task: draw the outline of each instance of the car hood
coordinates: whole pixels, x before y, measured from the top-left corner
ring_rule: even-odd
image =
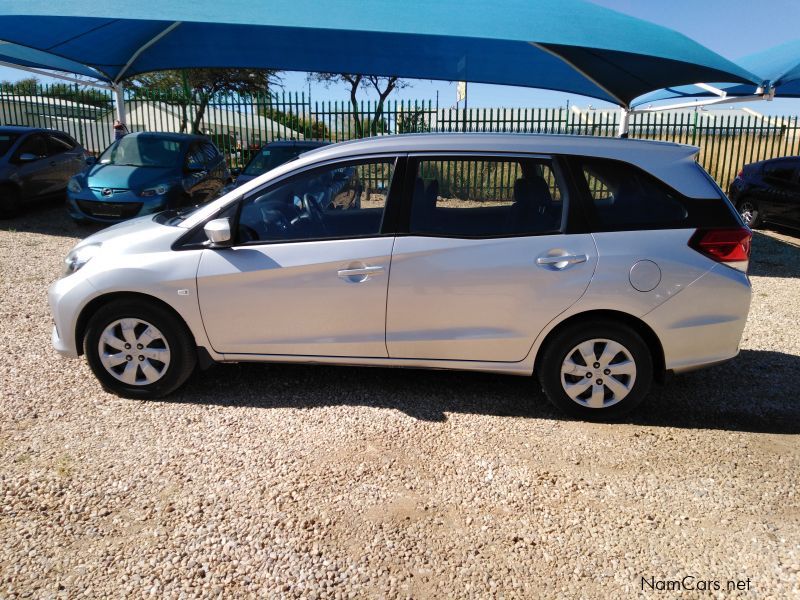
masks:
[[[139,190],[160,184],[178,180],[180,175],[176,168],[142,167],[135,167],[119,165],[111,165],[95,164],[84,175],[87,186],[94,188],[110,188]]]
[[[120,223],[104,229],[80,241],[75,248],[93,244],[102,244],[103,254],[156,252],[161,251],[171,246],[173,242],[185,232],[183,228],[157,223],[152,215],[147,215]]]

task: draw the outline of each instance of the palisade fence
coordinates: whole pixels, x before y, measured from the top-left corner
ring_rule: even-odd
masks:
[[[619,119],[618,111],[571,111],[566,109],[484,108],[461,109],[442,107],[431,101],[386,101],[379,119],[371,120],[377,104],[373,101],[360,102],[355,112],[349,101],[313,101],[304,93],[285,92],[253,95],[215,94],[200,115],[200,102],[180,91],[126,89],[127,125],[131,131],[196,131],[210,136],[233,166],[241,166],[261,144],[278,139],[316,139],[339,141],[368,136],[402,133],[463,131],[541,133],[616,136]],[[684,112],[633,113],[629,130],[630,137],[675,142],[700,146],[698,160],[724,190],[743,164],[772,157],[800,154],[800,124],[797,116],[763,117],[754,114],[688,110]],[[62,84],[23,86],[3,84],[0,88],[0,124],[54,128],[68,132],[90,151],[97,154],[113,141],[112,126],[115,117],[112,92]],[[493,187],[482,182],[477,187]]]

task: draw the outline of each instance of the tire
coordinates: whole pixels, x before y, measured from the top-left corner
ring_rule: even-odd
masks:
[[[757,202],[749,197],[744,197],[737,202],[736,208],[745,224],[752,229],[758,228],[763,223]]]
[[[553,338],[547,342],[538,365],[538,376],[544,392],[553,404],[568,414],[587,420],[614,420],[630,412],[641,403],[649,391],[653,378],[653,359],[647,344],[635,330],[624,324],[609,320],[576,323],[557,332]],[[593,352],[596,360],[587,367],[581,347],[586,351]],[[571,363],[574,373],[562,373],[562,367],[568,368]],[[575,400],[567,392],[567,386],[573,393]]]
[[[180,387],[191,375],[197,363],[196,346],[192,336],[183,322],[166,309],[154,303],[128,300],[118,300],[101,307],[90,319],[84,339],[84,351],[89,365],[105,390],[123,397],[139,399],[152,399],[164,397]],[[101,336],[104,341],[101,355]]]
[[[20,205],[20,194],[18,188],[12,185],[4,185],[0,187],[0,218],[10,218],[18,214]]]

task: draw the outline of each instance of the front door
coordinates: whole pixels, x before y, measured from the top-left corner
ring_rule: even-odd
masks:
[[[233,248],[204,250],[197,275],[198,295],[203,321],[213,349],[219,353],[238,354],[361,357],[386,357],[385,332],[385,312],[393,236],[381,234],[383,216],[394,171],[395,158],[378,158],[332,165],[307,171],[253,192],[243,199],[237,224],[237,241]]]
[[[548,322],[580,298],[589,283],[598,256],[591,234],[565,235],[561,233],[566,194],[556,167],[549,158],[468,157],[421,157],[408,165],[417,172],[413,193],[409,236],[398,238],[394,246],[387,310],[387,347],[391,358],[431,359],[516,362],[525,359],[535,339]]]

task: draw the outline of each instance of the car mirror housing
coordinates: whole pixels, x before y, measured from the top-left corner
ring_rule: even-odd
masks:
[[[206,223],[204,227],[204,231],[212,247],[226,247],[230,245],[232,241],[230,218],[222,218],[214,219]]]
[[[237,177],[241,174],[242,170],[241,168],[237,167],[230,169],[231,176]]]

